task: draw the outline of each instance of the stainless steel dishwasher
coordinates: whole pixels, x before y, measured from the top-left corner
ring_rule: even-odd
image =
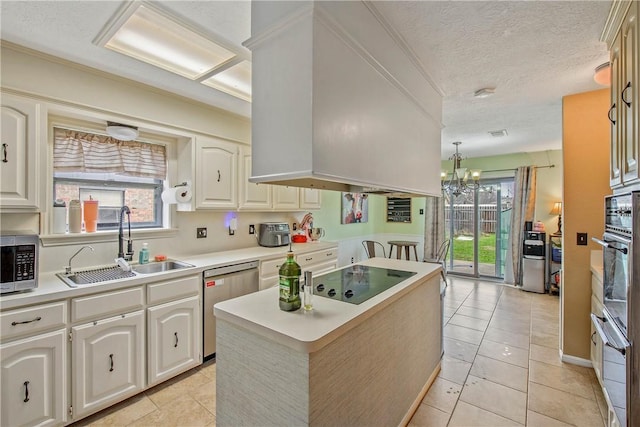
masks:
[[[207,359],[214,356],[216,349],[216,320],[214,315],[213,308],[216,303],[251,293],[259,290],[259,284],[258,261],[228,265],[203,271],[203,289],[204,297],[203,320],[203,338],[204,358]]]

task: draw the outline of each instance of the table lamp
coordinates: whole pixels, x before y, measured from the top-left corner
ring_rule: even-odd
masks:
[[[562,206],[562,202],[555,202],[554,205],[549,214],[552,215],[558,215],[558,229],[555,234],[557,235],[561,235],[562,233],[561,229],[562,221],[561,223]]]

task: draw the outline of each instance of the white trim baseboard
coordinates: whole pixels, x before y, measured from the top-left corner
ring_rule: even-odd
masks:
[[[580,366],[591,368],[593,368],[593,366],[591,360],[590,360],[564,354],[563,353],[561,349],[560,352],[561,360],[564,362]]]

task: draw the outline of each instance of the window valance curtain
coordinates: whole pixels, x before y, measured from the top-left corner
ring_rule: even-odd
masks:
[[[54,171],[63,172],[116,173],[129,176],[165,179],[166,175],[166,148],[162,145],[133,141],[122,141],[106,136],[61,129],[55,129],[54,138]]]

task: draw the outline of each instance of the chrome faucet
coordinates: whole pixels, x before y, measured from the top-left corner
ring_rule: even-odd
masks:
[[[121,208],[119,218],[118,246],[118,258],[123,258],[127,261],[132,261],[134,252],[133,247],[133,243],[131,239],[130,208],[126,205]],[[123,245],[124,240],[123,225],[123,217],[125,213],[127,214],[128,232],[127,247],[127,251],[125,255]]]
[[[71,256],[68,262],[68,266],[65,267],[65,272],[66,274],[70,274],[72,271],[71,266],[71,262],[74,257],[80,253],[83,249],[87,248],[91,250],[92,251],[94,251],[94,248],[92,246],[86,245],[84,246],[83,246]]]

